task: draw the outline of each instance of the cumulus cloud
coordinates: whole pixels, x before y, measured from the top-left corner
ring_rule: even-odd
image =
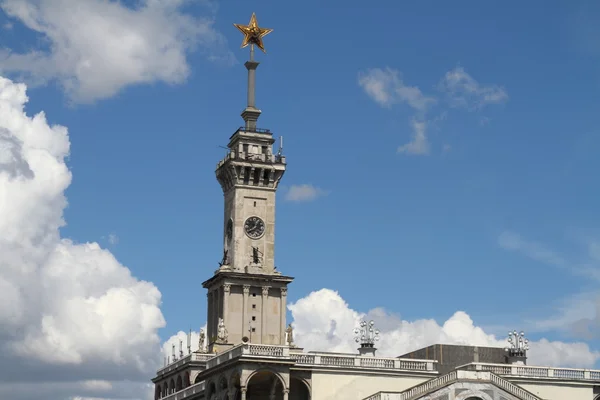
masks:
[[[196,18],[181,11],[187,0],[140,0],[136,8],[130,8],[117,1],[95,0],[1,0],[0,5],[5,13],[44,37],[49,49],[38,49],[22,54],[6,51],[0,52],[0,67],[4,72],[16,74],[31,83],[40,84],[55,80],[59,83],[73,102],[90,102],[112,96],[129,85],[158,82],[174,84],[183,82],[190,73],[186,54],[199,47],[204,51],[209,59],[231,63],[235,59],[227,49],[224,37],[213,28],[212,18]]]
[[[39,395],[49,399],[68,398],[72,396],[93,396],[101,391],[106,398],[117,391],[117,383],[128,379],[142,386],[160,363],[158,329],[166,324],[160,310],[161,294],[152,283],[138,280],[105,249],[94,243],[79,243],[60,237],[59,230],[64,225],[63,212],[67,204],[64,193],[71,181],[71,174],[65,163],[70,147],[67,129],[61,126],[49,126],[43,112],[32,117],[23,112],[27,99],[25,86],[0,77],[0,255],[0,360],[0,399],[10,392],[10,398],[34,398],[31,391],[42,390]],[[54,382],[44,386],[39,382]],[[21,385],[29,387],[20,392]]]
[[[389,68],[382,69],[378,68],[373,68],[359,74],[358,83],[369,96],[380,105],[387,107],[397,103],[405,103],[416,110],[425,111],[428,107],[437,101],[434,97],[425,96],[419,88],[415,86],[409,86],[404,83],[402,79],[399,71]]]
[[[309,184],[302,184],[298,185],[292,185],[286,192],[284,198],[285,200],[295,202],[307,202],[315,200],[319,197],[324,196],[328,194],[328,192],[313,185]]]
[[[193,352],[198,350],[200,346],[200,336],[199,331],[195,331],[187,332],[179,331],[164,342],[162,346],[163,363],[164,365],[165,360],[172,361],[174,352],[177,358],[180,358],[180,344],[184,355],[188,355],[188,342],[190,345],[190,351]],[[208,343],[206,324],[200,329],[204,330],[205,337],[203,343],[205,349],[207,349]]]
[[[365,314],[352,309],[337,292],[328,289],[316,291],[288,306],[292,314],[295,333],[294,338],[298,345],[308,351],[314,350],[357,353],[353,335],[353,330],[363,318],[375,320],[380,332],[381,339],[377,345],[379,355],[395,357],[423,347],[437,343],[505,347],[505,338],[499,339],[477,326],[467,313],[458,311],[442,324],[430,319],[407,321],[380,308],[372,310]],[[600,358],[600,353],[592,350],[584,343],[551,342],[545,339],[531,342],[531,349],[529,353],[529,364],[550,366],[593,367]]]
[[[481,85],[473,78],[461,67],[456,67],[445,74],[439,84],[439,89],[445,93],[449,102],[452,107],[463,108],[471,110],[477,110],[487,105],[505,103],[508,99],[508,95],[504,88],[497,85]]]

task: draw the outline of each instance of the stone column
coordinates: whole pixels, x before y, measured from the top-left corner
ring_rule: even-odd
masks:
[[[282,287],[280,290],[281,291],[280,302],[280,344],[285,345],[285,338],[286,318],[286,314],[287,292],[287,288]]]
[[[289,389],[284,389],[283,392],[283,400],[288,400],[289,393]]]
[[[255,107],[255,82],[256,68],[258,67],[259,63],[253,60],[245,62],[245,65],[248,71],[248,86],[247,101],[247,105],[250,109]]]
[[[243,308],[242,313],[243,317],[242,322],[242,333],[245,332],[248,328],[248,314],[247,310],[248,304],[248,299],[250,287],[250,285],[243,285]],[[241,336],[247,336],[245,335],[241,334],[243,335]],[[244,393],[243,391],[244,395],[245,397],[245,391]]]
[[[261,343],[264,344],[266,343],[267,333],[267,317],[268,313],[266,309],[268,302],[268,297],[270,286],[263,286],[262,289],[261,312]]]
[[[224,296],[223,299],[223,317],[226,328],[229,329],[228,324],[227,326],[228,309],[229,311],[228,304],[228,297],[229,299],[231,285],[229,284],[224,284],[223,287]]]
[[[244,388],[239,389],[241,390],[241,400],[246,400],[246,394],[247,390],[248,389]]]

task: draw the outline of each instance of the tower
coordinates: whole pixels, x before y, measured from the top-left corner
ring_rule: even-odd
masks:
[[[254,45],[264,51],[262,38],[273,30],[259,27],[254,13],[248,26],[234,24],[245,35],[242,47],[251,46],[250,60],[245,63],[248,74],[248,90],[247,105],[241,115],[245,122],[229,139],[227,156],[217,164],[216,176],[224,194],[223,257],[213,277],[202,283],[208,292],[207,332],[210,352],[218,351],[245,341],[266,344],[285,344],[286,311],[287,307],[287,286],[293,279],[276,271],[274,260],[275,224],[275,203],[277,187],[286,169],[286,161],[280,150],[274,155],[272,147],[275,141],[270,130],[257,128],[257,121],[261,112],[255,105],[255,74],[259,63],[254,58]]]

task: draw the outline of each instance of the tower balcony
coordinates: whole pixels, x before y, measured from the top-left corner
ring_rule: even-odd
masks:
[[[286,164],[286,160],[285,156],[281,156],[276,154],[257,154],[249,152],[240,151],[238,152],[231,150],[217,165],[216,169],[218,169],[222,166],[229,161],[237,161],[241,163],[241,165],[247,164],[247,167],[257,163],[273,164],[278,165],[276,164],[284,165]]]

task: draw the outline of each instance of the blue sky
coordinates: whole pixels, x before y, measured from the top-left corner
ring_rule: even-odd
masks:
[[[200,284],[212,275],[221,257],[223,196],[213,173],[229,137],[243,122],[239,115],[245,105],[247,49],[239,50],[242,37],[231,23],[246,23],[255,11],[260,25],[275,29],[264,41],[268,55],[258,54],[257,105],[263,112],[258,125],[284,137],[288,167],[277,201],[276,264],[281,271],[296,278],[288,294],[292,303],[324,288],[336,290],[354,311],[366,313],[378,306],[409,321],[432,318],[441,323],[461,309],[489,333],[503,336],[507,328],[526,329],[532,339],[584,341],[598,351],[598,338],[585,332],[597,328],[600,269],[600,218],[597,211],[600,138],[597,120],[600,88],[600,6],[591,1],[435,2],[431,1],[325,2],[309,0],[301,2],[189,2],[176,11],[192,18],[206,17],[213,21],[210,46],[200,39],[195,49],[183,48],[183,73],[162,74],[160,65],[142,83],[129,82],[125,71],[85,88],[86,76],[71,82],[69,72],[44,74],[48,64],[29,68],[11,58],[1,68],[3,75],[28,84],[28,115],[44,110],[50,123],[68,126],[72,149],[67,164],[73,174],[61,235],[82,243],[98,241],[138,278],[154,283],[163,296],[161,309],[167,323],[158,333],[163,341],[180,330],[197,329],[206,321],[206,295]],[[4,14],[3,47],[19,54],[35,50],[57,55],[55,39],[24,24]],[[414,138],[411,122],[422,123],[428,151],[404,152],[399,149]],[[298,201],[286,200],[286,193],[301,185],[311,195]],[[365,77],[378,84],[367,91]],[[102,91],[114,83],[115,93]]]

